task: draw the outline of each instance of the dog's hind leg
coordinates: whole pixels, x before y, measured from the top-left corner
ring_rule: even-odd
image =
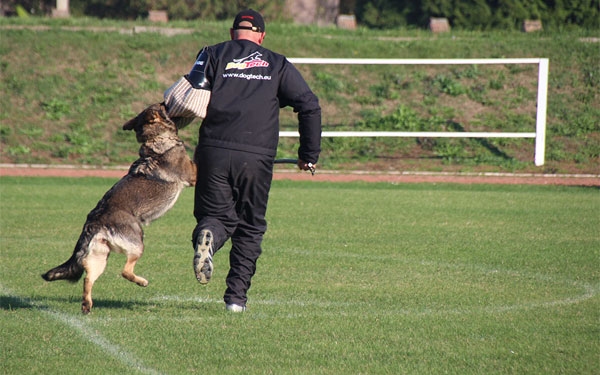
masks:
[[[84,280],[83,298],[82,305],[82,313],[87,314],[90,312],[93,305],[92,296],[92,289],[95,282],[104,271],[106,267],[108,258],[110,251],[105,238],[97,234],[91,241],[88,255],[83,260],[82,264],[86,272],[86,276]]]
[[[120,228],[121,232],[119,234],[112,237],[110,247],[116,252],[124,254],[127,258],[127,260],[122,272],[122,276],[126,279],[137,284],[137,285],[145,287],[148,285],[148,281],[141,277],[135,275],[134,270],[136,263],[141,257],[144,250],[143,233],[141,224],[132,223],[131,226]]]
[[[136,254],[128,254],[126,263],[122,272],[122,276],[126,279],[130,281],[135,283],[140,286],[145,287],[149,284],[147,280],[139,276],[135,275],[134,270],[136,263],[141,256],[141,253],[139,256]]]

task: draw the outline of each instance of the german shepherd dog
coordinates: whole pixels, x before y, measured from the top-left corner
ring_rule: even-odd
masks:
[[[167,114],[163,103],[151,105],[134,118],[123,125],[123,130],[134,130],[138,142],[142,144],[139,151],[140,158],[132,164],[127,174],[108,191],[88,215],[81,234],[71,257],[64,263],[50,270],[41,277],[47,281],[64,279],[76,283],[86,271],[83,289],[82,314],[90,313],[93,304],[92,297],[92,288],[94,283],[103,272],[110,252],[123,253],[127,258],[122,274],[125,279],[144,287],[148,285],[148,281],[134,273],[134,267],[144,250],[142,225],[146,225],[165,214],[175,203],[180,193],[185,187],[194,185],[196,180],[196,166],[188,155],[183,143],[177,134],[177,127]]]

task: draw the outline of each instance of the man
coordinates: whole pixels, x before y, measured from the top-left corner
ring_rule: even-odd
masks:
[[[261,243],[267,227],[265,217],[278,140],[280,107],[291,106],[298,115],[300,142],[298,153],[298,167],[302,170],[312,170],[318,161],[321,136],[321,110],[318,100],[298,71],[285,57],[261,46],[266,34],[263,16],[251,9],[240,12],[235,18],[230,33],[231,40],[203,48],[190,72],[165,92],[165,102],[171,116],[180,127],[186,125],[196,117],[204,118],[199,130],[199,140],[194,157],[198,167],[194,211],[197,225],[193,232],[194,266],[197,280],[202,284],[208,283],[213,273],[212,256],[231,238],[230,269],[226,279],[225,304],[228,311],[241,312],[246,310],[247,295],[256,267],[257,260],[262,252]]]

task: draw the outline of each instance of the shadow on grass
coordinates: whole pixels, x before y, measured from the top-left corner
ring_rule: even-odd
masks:
[[[0,310],[5,310],[30,309],[38,308],[32,304],[29,300],[14,296],[0,296]]]
[[[15,296],[0,296],[0,310],[36,309],[51,309],[45,301],[50,301],[66,305],[75,304],[79,305],[82,300],[70,297],[45,297],[39,300]],[[133,310],[137,308],[143,308],[149,306],[157,306],[153,303],[148,303],[137,300],[128,301],[124,300],[94,299],[94,308],[115,309],[122,309]]]
[[[480,144],[480,146],[486,149],[493,155],[502,159],[507,160],[511,160],[515,159],[494,145],[486,138],[470,138],[474,141]],[[453,121],[448,121],[447,125],[449,130],[456,132],[467,132],[463,125],[457,122]]]
[[[94,300],[93,310],[102,309],[127,310],[130,311],[144,311],[177,307],[178,309],[201,310],[205,307],[215,305],[212,303],[206,303],[190,301],[160,301],[152,300],[148,301],[98,298]],[[81,303],[80,299],[72,297],[44,297],[37,300],[31,298],[15,296],[0,296],[0,310],[4,310],[9,311],[25,309],[38,310],[52,310],[46,301],[68,306],[69,305],[79,308]]]

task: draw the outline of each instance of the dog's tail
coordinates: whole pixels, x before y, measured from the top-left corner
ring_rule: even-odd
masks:
[[[40,277],[47,281],[64,280],[72,282],[76,282],[83,276],[84,269],[82,261],[88,251],[88,250],[92,236],[87,228],[84,229],[80,237],[70,258],[62,264],[48,271]]]
[[[83,274],[84,268],[78,263],[76,254],[74,253],[66,262],[50,270],[41,276],[45,281],[63,280],[67,280],[72,282],[76,282],[80,279]]]

